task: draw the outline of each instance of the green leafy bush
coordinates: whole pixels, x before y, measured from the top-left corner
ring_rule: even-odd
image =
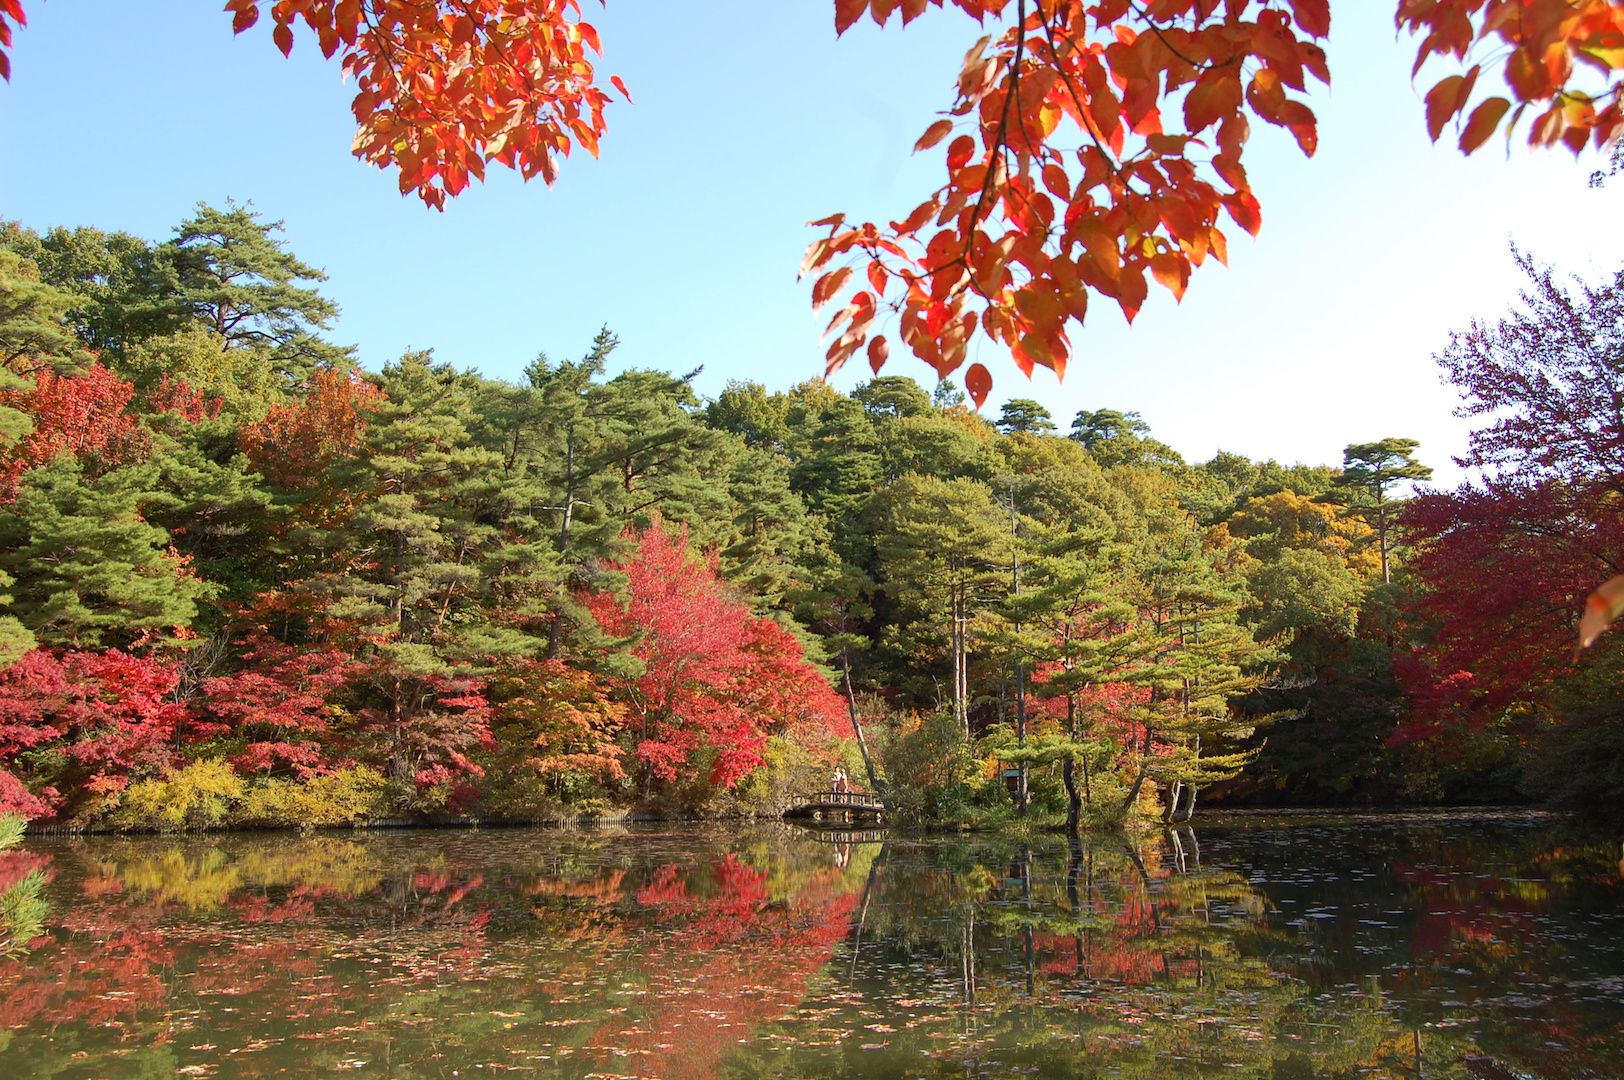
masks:
[[[1001,786],[987,776],[975,747],[965,741],[961,727],[948,710],[941,710],[899,723],[881,755],[885,773],[892,781],[891,789],[899,816],[906,819],[960,824],[979,823],[990,813],[1008,805],[1008,799]]]

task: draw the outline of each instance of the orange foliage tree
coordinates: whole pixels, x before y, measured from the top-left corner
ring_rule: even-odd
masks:
[[[933,5],[999,25],[965,55],[950,106],[918,139],[916,152],[945,144],[945,182],[896,221],[851,224],[839,213],[813,223],[829,230],[805,254],[814,307],[840,301],[828,327],[830,372],[861,351],[876,371],[888,360],[891,334],[944,377],[965,365],[969,343],[981,334],[1005,346],[1024,373],[1042,365],[1062,375],[1071,354],[1069,328],[1087,316],[1091,294],[1115,303],[1133,320],[1153,281],[1182,298],[1194,268],[1227,255],[1226,221],[1254,235],[1263,220],[1243,159],[1253,121],[1285,128],[1308,155],[1317,148],[1317,121],[1306,101],[1311,85],[1331,80],[1322,43],[1330,34],[1331,0],[834,0],[835,30],[841,34],[862,18],[907,24]],[[574,146],[596,155],[610,98],[593,65],[603,46],[577,0],[277,0],[267,5],[275,46],[289,54],[301,24],[355,82],[356,155],[399,172],[400,189],[438,208],[495,162],[551,183]],[[1613,0],[1396,0],[1395,25],[1419,39],[1414,72],[1436,59],[1447,70],[1425,94],[1426,123],[1434,141],[1454,122],[1460,149],[1471,154],[1503,128],[1509,136],[1528,113],[1527,140],[1535,146],[1611,146],[1624,126],[1618,71],[1624,63],[1624,6]],[[22,0],[0,0],[0,75],[8,75],[12,27],[26,22]],[[260,22],[261,2],[226,0],[238,33]],[[978,404],[991,389],[989,370],[975,362],[963,378]],[[618,75],[607,81],[630,101]]]

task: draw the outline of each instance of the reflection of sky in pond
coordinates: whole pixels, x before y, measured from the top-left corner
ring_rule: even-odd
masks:
[[[1615,1076],[1623,1074],[1624,919],[1615,849],[1572,837],[1553,821],[1512,817],[1469,820],[1252,819],[1153,836],[1143,841],[910,837],[837,845],[785,827],[597,832],[502,831],[42,840],[0,857],[1,878],[45,868],[50,929],[27,957],[0,965],[0,1037],[7,1076],[258,1075],[338,1069],[410,1077],[511,1069],[557,1076],[1207,1076]]]

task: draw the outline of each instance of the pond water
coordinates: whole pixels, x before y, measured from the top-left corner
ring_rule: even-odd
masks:
[[[861,835],[841,844],[788,827],[442,831],[111,839],[38,839],[0,857],[0,885],[38,867],[48,873],[48,930],[24,957],[0,961],[0,1071],[5,1076],[272,1076],[343,1070],[389,1076],[857,1076],[1624,1077],[1624,910],[1616,840],[1578,841],[1557,820],[1506,815],[1463,819],[1233,818],[1142,840]]]

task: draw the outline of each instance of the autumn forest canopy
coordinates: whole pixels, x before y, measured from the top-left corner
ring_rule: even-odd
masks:
[[[826,331],[829,372],[860,355],[879,373],[897,342],[944,378],[955,373],[978,405],[991,390],[992,372],[970,356],[972,343],[991,342],[1028,376],[1039,366],[1063,376],[1092,303],[1114,304],[1131,323],[1154,284],[1180,299],[1207,260],[1226,262],[1230,227],[1257,235],[1264,213],[1247,168],[1253,126],[1279,128],[1309,157],[1320,145],[1313,98],[1331,84],[1329,0],[832,0],[833,29],[842,34],[864,20],[903,29],[932,8],[973,20],[985,31],[954,72],[944,57],[943,84],[953,89],[913,147],[943,160],[942,183],[917,203],[868,222],[825,208],[804,208],[820,231],[801,263],[813,308],[834,307]],[[268,25],[275,49],[316,48],[354,83],[355,156],[397,175],[400,191],[439,209],[497,165],[552,184],[573,151],[598,155],[610,109],[631,104],[632,90],[620,76],[600,73],[605,43],[579,0],[276,0],[227,0],[224,7],[237,34]],[[1617,70],[1624,61],[1624,10],[1610,0],[1396,0],[1393,26],[1416,45],[1413,71],[1429,136],[1471,154],[1504,138],[1537,148],[1610,150],[1624,127]],[[0,76],[10,77],[15,27],[26,26],[25,0],[0,0]]]
[[[1501,322],[1462,328],[1437,358],[1478,424],[1468,462],[1484,478],[1448,492],[1426,487],[1425,447],[1379,430],[1336,463],[1287,465],[1229,454],[1187,463],[1130,411],[1104,407],[1058,418],[1030,399],[982,416],[954,385],[880,376],[845,395],[816,380],[780,391],[740,382],[703,401],[683,378],[652,370],[610,371],[617,339],[607,328],[572,358],[537,357],[517,383],[452,369],[420,351],[368,373],[326,335],[338,307],[270,221],[246,207],[201,205],[162,242],[86,227],[0,230],[0,575],[0,809],[81,825],[331,824],[405,817],[543,820],[636,807],[669,813],[775,812],[796,792],[823,788],[837,766],[913,820],[999,821],[1018,813],[1077,824],[1141,813],[1188,818],[1200,797],[1272,802],[1604,800],[1624,788],[1613,637],[1576,660],[1570,647],[1582,598],[1617,565],[1624,430],[1617,408],[1624,279],[1576,283],[1521,256],[1527,294]]]

